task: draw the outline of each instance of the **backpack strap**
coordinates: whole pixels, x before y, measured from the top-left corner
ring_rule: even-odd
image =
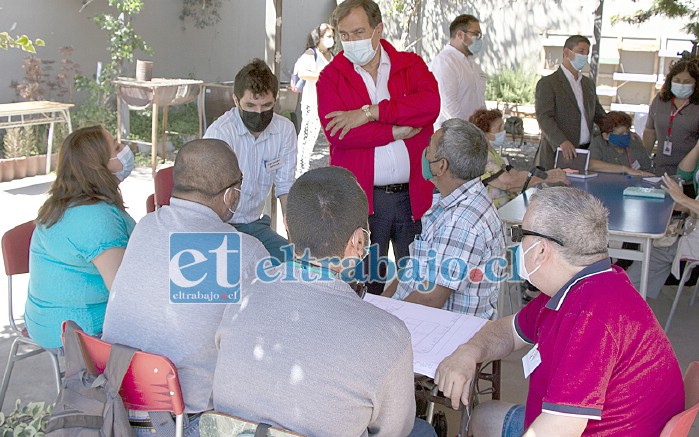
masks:
[[[117,393],[120,389],[124,377],[128,369],[134,355],[139,349],[119,344],[113,344],[107,364],[104,371],[104,375]]]
[[[87,355],[81,339],[77,332],[81,330],[75,321],[69,320],[64,323],[66,323],[64,337],[65,367],[65,375],[73,375],[85,369],[94,376],[98,375],[92,359]],[[76,359],[81,356],[83,363]]]
[[[259,423],[255,431],[254,437],[266,437],[269,429],[271,428],[271,425],[263,423]]]

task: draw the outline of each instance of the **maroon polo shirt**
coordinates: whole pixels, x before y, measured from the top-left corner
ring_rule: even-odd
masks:
[[[538,346],[542,362],[531,374],[526,408],[525,429],[543,412],[580,417],[590,419],[583,435],[608,436],[658,436],[668,420],[684,409],[684,389],[681,371],[675,354],[667,337],[647,304],[633,287],[624,271],[606,259],[588,266],[575,276],[552,297],[541,294],[521,310],[515,318],[515,330],[524,341]]]

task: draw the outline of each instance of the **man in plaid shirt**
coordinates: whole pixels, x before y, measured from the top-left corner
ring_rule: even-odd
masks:
[[[422,218],[422,232],[410,246],[410,258],[399,261],[399,281],[394,281],[384,294],[398,299],[488,319],[495,318],[501,273],[505,265],[505,244],[501,222],[480,178],[484,171],[488,152],[488,142],[480,130],[472,124],[460,119],[450,119],[433,136],[423,155],[422,169],[423,177],[433,183],[440,194],[435,194],[432,206]]]

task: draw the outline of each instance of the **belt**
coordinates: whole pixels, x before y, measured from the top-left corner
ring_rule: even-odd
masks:
[[[584,144],[580,144],[578,147],[578,148],[585,149],[589,149],[589,147],[591,143],[587,142],[589,143]]]
[[[402,184],[393,184],[382,186],[374,186],[374,190],[378,190],[382,191],[386,193],[395,193],[405,191],[409,189],[409,185],[408,183],[404,183]]]
[[[139,428],[152,429],[154,428],[151,420],[148,416],[148,418],[129,418],[129,422],[132,428]],[[189,421],[203,414],[203,411],[198,413],[186,414]],[[174,419],[174,414],[173,417]]]

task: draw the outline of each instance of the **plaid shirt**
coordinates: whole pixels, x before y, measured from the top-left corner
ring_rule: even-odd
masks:
[[[420,287],[426,277],[430,282],[453,290],[442,309],[489,319],[495,315],[500,283],[486,280],[502,273],[503,267],[497,262],[487,263],[492,259],[505,256],[505,243],[501,222],[484,186],[479,179],[473,179],[463,184],[446,197],[436,196],[432,206],[422,218],[422,233],[410,246],[410,257],[417,260],[419,265],[420,277],[401,282],[394,297],[401,300]],[[487,270],[485,276],[478,274]]]

